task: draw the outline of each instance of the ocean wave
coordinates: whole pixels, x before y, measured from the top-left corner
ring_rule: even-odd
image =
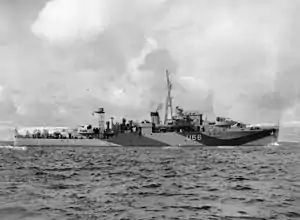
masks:
[[[30,147],[25,151],[16,151],[6,150],[0,151],[1,166],[0,171],[0,219],[92,219],[223,219],[297,219],[300,215],[297,199],[300,195],[300,177],[299,148],[291,148],[281,145],[274,148],[248,148],[220,149],[216,148],[206,149],[197,148],[170,150],[159,148],[136,148],[52,147]]]

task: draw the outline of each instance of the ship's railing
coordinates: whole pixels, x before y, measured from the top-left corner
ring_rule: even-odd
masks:
[[[56,133],[56,132],[52,134],[52,133],[43,134],[38,132],[39,133],[31,133],[27,132],[26,134],[21,134],[17,133],[15,134],[15,138],[23,138],[40,139],[79,139],[90,138],[90,136],[96,136],[94,135],[86,136],[78,134],[79,133],[65,133],[67,132],[60,133]]]
[[[28,135],[15,135],[15,138],[21,138],[36,139],[85,139],[89,137],[79,136],[67,136],[69,137],[63,136],[55,136],[51,135],[47,136]]]

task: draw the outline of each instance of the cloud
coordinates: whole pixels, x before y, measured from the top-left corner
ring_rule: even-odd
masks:
[[[174,5],[165,18],[159,25],[159,30],[166,36],[164,40],[168,49],[179,65],[179,75],[188,75],[192,78],[197,79],[204,90],[212,90],[214,94],[213,106],[216,114],[220,114],[247,121],[272,120],[279,117],[279,113],[294,102],[296,91],[291,91],[290,87],[291,83],[299,85],[299,77],[288,73],[288,65],[280,60],[291,52],[286,50],[287,33],[295,35],[287,26],[291,20],[298,20],[287,13],[294,6],[289,2],[284,3],[280,2],[266,2],[262,5],[256,1],[232,5],[228,1],[215,7],[209,3],[188,1],[191,4],[183,3]],[[285,72],[286,79],[282,81],[280,72]],[[167,31],[163,30],[166,26],[171,28]],[[278,101],[284,106],[278,106]],[[196,13],[202,9],[203,13]],[[183,13],[179,15],[180,9]]]
[[[300,46],[298,42],[299,26],[298,10],[300,5],[294,1],[217,1],[202,1],[190,0],[186,1],[132,0],[124,1],[110,0],[74,0],[70,1],[62,0],[42,1],[36,4],[34,0],[29,0],[25,3],[21,1],[1,1],[0,50],[0,79],[2,91],[7,95],[1,97],[1,115],[22,125],[72,125],[94,122],[91,112],[96,108],[104,107],[108,115],[143,118],[148,116],[150,110],[154,110],[166,97],[165,70],[169,69],[172,73],[174,106],[178,105],[186,109],[200,110],[212,117],[217,115],[230,117],[251,123],[276,121],[283,112],[288,111],[290,120],[293,115],[295,121],[300,115],[294,110],[299,102],[299,52]]]
[[[36,34],[40,36],[44,37],[52,41],[66,41],[80,39],[88,39],[92,38],[96,36],[104,30],[109,23],[109,16],[108,1],[104,0],[88,0],[84,1],[80,0],[73,0],[72,3],[68,0],[54,0],[48,2],[39,14],[38,19],[33,23],[32,27],[32,31]]]

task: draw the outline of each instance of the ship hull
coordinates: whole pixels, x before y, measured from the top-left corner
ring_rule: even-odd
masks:
[[[224,132],[225,135],[222,136],[222,138],[214,136],[210,136],[206,134],[199,132],[195,132],[181,133],[182,135],[199,143],[205,146],[231,146],[254,145],[267,145],[273,142],[277,142],[278,133],[276,130],[272,129],[265,129],[261,130],[252,130],[244,132],[234,133],[235,137],[230,134],[234,132]],[[227,134],[228,138],[225,138]]]
[[[174,132],[162,133],[156,133],[141,135],[134,133],[125,133],[117,135],[114,137],[106,140],[94,139],[66,139],[24,138],[19,137],[15,138],[14,143],[15,146],[82,146],[105,147],[154,147],[177,146],[185,147],[216,146],[264,146],[273,143],[277,141],[277,132],[274,133],[271,129],[267,130],[263,130],[250,133],[246,135],[235,138],[228,138],[230,139],[212,137],[200,132],[178,133]]]

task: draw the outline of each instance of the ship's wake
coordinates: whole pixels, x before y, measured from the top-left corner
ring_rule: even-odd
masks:
[[[175,146],[170,146],[162,147],[162,149],[178,149],[182,146],[180,145],[173,145]]]
[[[233,149],[237,147],[233,146],[219,146],[216,148],[221,149]]]
[[[269,145],[274,146],[279,146],[281,145],[277,142],[273,142],[275,143],[272,143]]]
[[[3,145],[1,146],[0,144],[0,150],[2,148],[6,149],[21,150],[27,150],[27,147],[23,146],[17,146],[7,145]]]

